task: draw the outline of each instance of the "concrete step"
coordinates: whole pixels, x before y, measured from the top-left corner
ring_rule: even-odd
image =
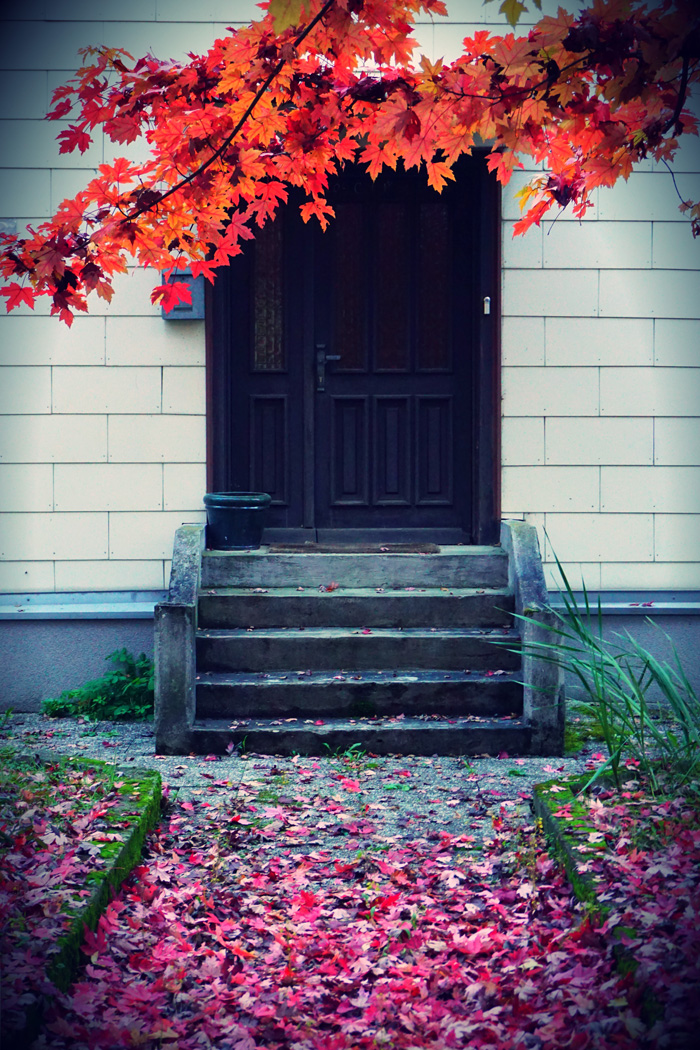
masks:
[[[236,552],[205,551],[202,560],[202,587],[207,588],[258,586],[268,587],[301,586],[316,588],[336,581],[343,587],[453,586],[462,587],[505,587],[508,581],[508,562],[506,553],[499,547],[483,546],[442,546],[435,554],[377,553],[367,554],[345,553],[270,553],[265,546],[258,551]]]
[[[519,646],[519,637],[515,631],[502,628],[388,628],[352,628],[290,628],[245,628],[200,630],[197,634],[197,666],[200,671],[212,672],[285,670],[303,668],[322,670],[338,667],[359,669],[377,667],[394,670],[408,664],[421,669],[438,667],[447,670],[517,669],[520,663],[519,653],[510,651]]]
[[[299,718],[381,716],[442,714],[451,717],[474,715],[487,717],[522,714],[522,688],[513,671],[484,674],[477,672],[418,669],[386,670],[368,669],[361,671],[336,670],[205,673],[197,673],[196,690],[197,716],[205,718]]]
[[[269,588],[257,587],[224,588],[199,591],[198,622],[200,628],[247,627],[438,627],[487,627],[510,626],[514,595],[501,588],[475,589],[469,588],[409,587],[399,590],[341,587],[329,592],[320,590],[299,591],[295,588]]]
[[[188,735],[187,751],[197,754],[224,754],[231,745],[241,745],[247,753],[290,755],[325,755],[344,752],[351,748],[377,755],[394,754],[417,755],[497,755],[503,751],[511,755],[526,755],[530,753],[531,729],[519,719],[487,719],[474,716],[449,719],[413,718],[371,719],[328,719],[317,725],[302,721],[281,723],[277,720],[254,720],[245,725],[233,725],[227,719],[198,719]]]

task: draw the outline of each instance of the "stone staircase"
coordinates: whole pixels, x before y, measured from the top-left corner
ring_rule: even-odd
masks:
[[[539,682],[537,699],[523,676],[528,661],[520,658],[521,623],[512,613],[524,607],[514,568],[517,557],[505,547],[444,546],[435,553],[322,553],[225,552],[204,550],[202,527],[185,526],[177,532],[169,600],[156,608],[156,734],[159,753],[218,753],[243,742],[251,752],[325,754],[356,745],[373,753],[453,754],[556,753],[561,729],[551,721],[562,701],[559,689],[547,698]],[[547,726],[536,712],[545,709]]]

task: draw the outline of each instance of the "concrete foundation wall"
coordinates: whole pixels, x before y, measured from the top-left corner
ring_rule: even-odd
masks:
[[[111,620],[0,621],[0,710],[11,708],[17,711],[39,712],[42,700],[54,697],[64,690],[79,686],[88,680],[102,676],[111,665],[104,658],[115,650],[125,647],[137,656],[141,651],[153,656],[154,627],[152,620]]]
[[[626,639],[617,637],[628,632],[636,641],[658,659],[665,660],[675,668],[674,646],[684,671],[695,691],[700,698],[700,617],[692,615],[677,615],[669,617],[659,617],[653,624],[638,616],[627,616],[616,615],[604,617],[604,637],[623,646]],[[581,686],[575,677],[568,675],[566,679],[566,692],[568,700],[582,696]]]

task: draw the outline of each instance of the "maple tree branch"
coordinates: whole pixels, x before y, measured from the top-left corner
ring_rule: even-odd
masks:
[[[281,58],[258,90],[232,131],[214,153],[193,172],[162,194],[157,201],[141,206],[126,216],[124,220],[130,222],[157,207],[165,200],[192,182],[211,166],[227,150],[241,130],[252,113],[260,100],[286,64],[288,58]],[[318,13],[293,41],[292,47],[295,51],[303,41],[328,12],[334,4],[336,0],[327,0]]]
[[[681,203],[685,205],[687,203],[681,194],[679,189],[677,185],[675,173],[666,159],[662,157],[662,162],[667,169],[671,177],[673,183],[674,189]]]
[[[689,77],[689,55],[686,53],[683,58],[683,64],[678,96],[673,115],[663,128],[663,135],[675,125],[679,118],[686,99],[688,79]]]

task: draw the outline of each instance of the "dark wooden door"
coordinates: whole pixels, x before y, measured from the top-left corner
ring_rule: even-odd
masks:
[[[324,353],[329,356],[324,383],[317,376],[315,419],[316,471],[316,525],[320,528],[460,528],[468,517],[471,395],[469,381],[472,337],[469,272],[464,259],[465,215],[461,193],[437,195],[419,175],[388,175],[374,183],[365,176],[339,178],[331,198],[337,215],[327,233],[319,237],[315,257],[315,348],[319,367]]]
[[[315,222],[305,225],[293,205],[265,226],[231,267],[225,292],[215,302],[213,338],[228,345],[228,362],[217,370],[229,397],[212,392],[216,488],[265,490],[273,496],[269,524],[273,529],[305,530],[308,537],[384,532],[409,537],[416,529],[441,539],[474,538],[474,471],[478,469],[477,388],[483,281],[479,250],[484,220],[479,210],[480,167],[473,157],[461,165],[458,181],[438,196],[418,173],[389,173],[374,181],[356,169],[335,178],[330,196],[337,215],[324,234]]]

